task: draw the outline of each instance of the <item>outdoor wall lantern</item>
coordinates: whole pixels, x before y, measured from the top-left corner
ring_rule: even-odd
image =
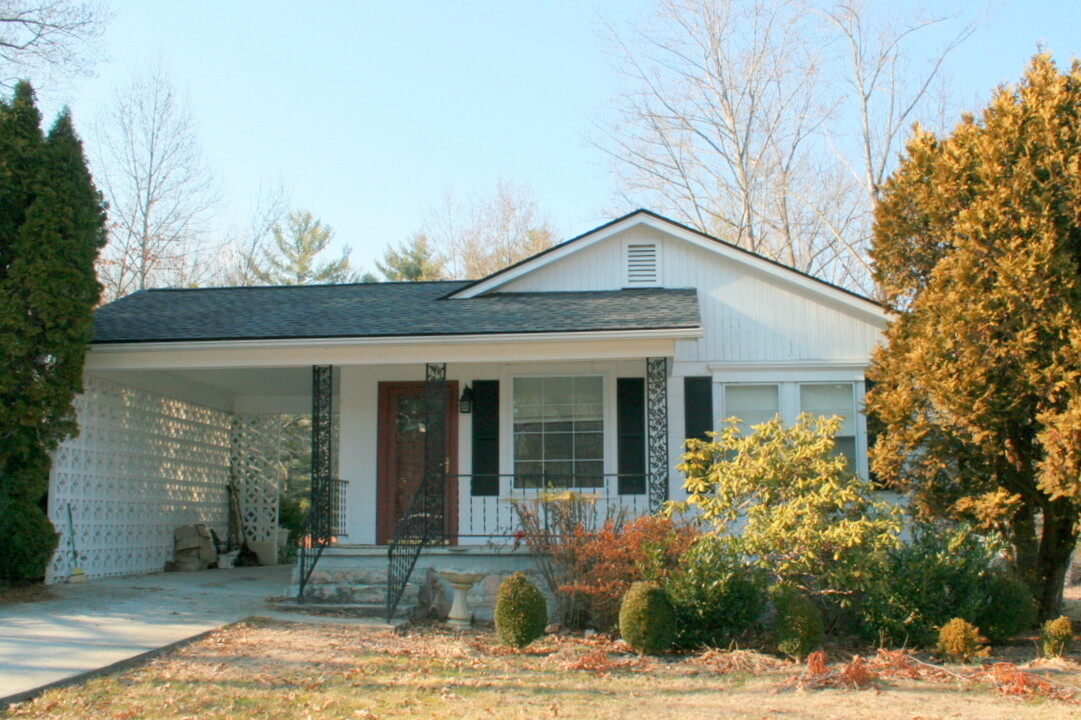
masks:
[[[459,410],[461,414],[470,414],[473,406],[473,391],[467,384],[462,392],[459,402]]]

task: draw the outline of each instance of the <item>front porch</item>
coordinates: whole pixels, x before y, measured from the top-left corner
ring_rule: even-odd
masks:
[[[281,414],[312,414],[312,509],[290,593],[306,601],[393,606],[414,604],[432,569],[482,567],[490,579],[475,588],[475,608],[489,607],[499,577],[514,570],[530,570],[535,563],[521,545],[517,506],[546,493],[570,490],[593,498],[596,519],[636,516],[656,509],[669,493],[673,448],[682,444],[681,418],[668,423],[670,396],[681,392],[666,358],[625,357],[629,348],[599,350],[590,342],[593,356],[519,361],[439,363],[358,363],[336,366],[194,367],[182,353],[135,357],[109,353],[90,358],[86,391],[78,403],[83,435],[66,443],[55,456],[49,513],[62,538],[48,578],[61,583],[77,562],[90,578],[161,570],[170,553],[174,526],[203,521],[226,538],[229,483],[239,486],[245,538],[251,543],[273,543],[277,537]]]

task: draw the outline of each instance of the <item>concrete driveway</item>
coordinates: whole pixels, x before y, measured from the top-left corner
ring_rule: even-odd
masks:
[[[0,607],[0,708],[36,689],[119,663],[198,635],[248,616],[269,614],[266,598],[285,595],[293,566],[280,566],[209,570],[201,572],[159,574],[95,580],[82,584],[48,586],[54,598]]]

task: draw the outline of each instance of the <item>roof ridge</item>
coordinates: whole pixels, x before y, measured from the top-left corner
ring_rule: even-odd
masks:
[[[418,280],[412,281],[406,280],[404,281],[389,281],[338,283],[266,285],[240,285],[224,286],[163,288],[147,288],[130,294],[134,295],[140,292],[203,292],[217,290],[257,290],[304,289],[367,286],[406,285],[415,285],[415,286],[472,282],[472,280]]]

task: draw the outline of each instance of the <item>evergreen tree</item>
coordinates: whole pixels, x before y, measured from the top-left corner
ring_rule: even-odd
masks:
[[[338,261],[319,262],[317,256],[325,250],[333,236],[333,229],[314,218],[308,210],[289,213],[284,227],[278,225],[273,228],[274,249],[265,252],[259,267],[253,269],[255,276],[260,282],[271,285],[302,285],[358,282],[360,279],[350,266],[349,257],[351,250],[346,247]]]
[[[876,350],[868,377],[876,383],[868,398],[868,410],[882,428],[871,458],[877,476],[912,493],[917,510],[926,515],[962,518],[1003,532],[1014,548],[1013,559],[1037,596],[1043,617],[1054,617],[1061,603],[1064,577],[1077,539],[1081,490],[1081,87],[1081,64],[1061,74],[1048,55],[1037,55],[1017,88],[1000,88],[980,118],[966,117],[946,139],[916,129],[900,166],[886,186],[876,216],[873,251],[877,281],[896,316],[887,330],[887,343]]]
[[[5,360],[0,366],[0,501],[5,509],[0,521],[0,535],[37,551],[23,563],[2,565],[3,579],[40,576],[55,545],[55,535],[29,543],[23,538],[9,538],[14,528],[33,527],[52,533],[37,504],[47,490],[51,453],[62,440],[78,432],[72,400],[82,388],[82,370],[93,314],[101,289],[94,274],[94,262],[105,241],[105,206],[91,179],[82,148],[67,111],[60,115],[47,137],[43,137],[31,86],[20,82],[10,103],[0,103],[0,348]]]
[[[401,244],[397,250],[389,248],[385,251],[383,262],[376,261],[376,267],[388,281],[427,281],[444,279],[444,261],[432,247],[426,235],[418,232],[408,241]]]

